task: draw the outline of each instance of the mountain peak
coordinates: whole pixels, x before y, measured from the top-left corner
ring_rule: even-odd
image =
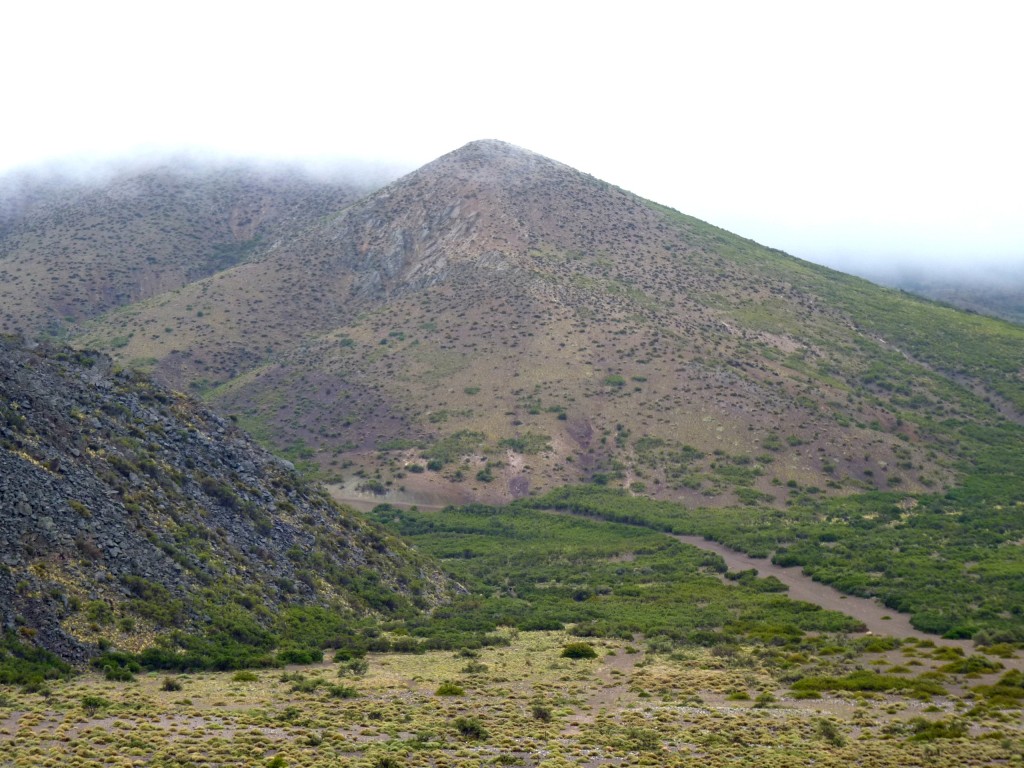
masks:
[[[460,176],[460,171],[468,171],[473,174],[480,174],[479,179],[509,181],[513,178],[525,175],[532,175],[545,171],[556,171],[560,173],[579,173],[570,167],[527,149],[504,141],[493,139],[484,139],[471,142],[429,163],[410,175],[415,177],[424,173]]]
[[[472,141],[448,154],[451,155],[492,156],[498,157],[505,156],[525,156],[540,157],[536,153],[508,142],[496,139],[481,139]]]
[[[259,252],[258,256],[126,314],[96,323],[84,342],[112,351],[121,361],[152,360],[155,375],[168,384],[209,392],[210,402],[286,446],[301,445],[331,478],[342,459],[363,474],[340,477],[347,487],[398,488],[448,499],[501,500],[566,483],[595,479],[698,505],[727,505],[746,500],[783,506],[797,487],[837,496],[862,488],[908,491],[940,486],[953,476],[952,462],[909,427],[903,398],[941,414],[944,390],[918,371],[893,389],[869,389],[882,348],[857,330],[875,322],[867,310],[892,298],[648,201],[561,163],[504,141],[485,139],[471,142]]]

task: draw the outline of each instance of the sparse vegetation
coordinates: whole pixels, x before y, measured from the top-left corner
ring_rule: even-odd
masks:
[[[523,174],[518,149],[490,153],[483,144],[360,202],[336,189],[305,190],[292,205],[258,183],[231,182],[231,216],[210,214],[209,181],[173,199],[143,195],[160,210],[82,205],[2,227],[0,274],[0,327],[100,347],[125,365],[167,378],[233,416],[225,419],[89,351],[44,346],[6,367],[0,406],[3,511],[17,507],[16,551],[0,565],[5,627],[0,647],[0,751],[13,765],[100,764],[283,766],[652,765],[691,758],[707,765],[1001,765],[1021,762],[1024,535],[1022,328],[912,298],[797,260],[536,157]],[[854,635],[865,627],[849,616],[787,599],[783,582],[685,545],[666,534],[702,536],[905,613],[935,641]],[[392,500],[362,517],[341,509],[295,473]],[[81,675],[36,642],[95,658]],[[476,210],[497,189],[504,208],[486,232]],[[250,429],[281,458],[258,455],[236,428]],[[394,251],[402,243],[403,268],[365,262]],[[444,243],[445,268],[414,261]],[[452,237],[454,219],[479,231]],[[434,509],[470,497],[489,502]],[[57,488],[42,508],[34,496]]]
[[[186,700],[179,692],[163,690],[163,676],[143,673],[133,685],[111,685],[95,674],[51,682],[47,696],[3,690],[0,712],[23,727],[0,727],[0,750],[13,764],[37,764],[59,733],[60,759],[84,763],[116,762],[123,756],[160,764],[182,754],[202,754],[204,762],[227,766],[271,765],[324,767],[346,761],[378,768],[446,764],[467,758],[485,765],[516,765],[532,768],[550,764],[555,743],[559,759],[575,765],[601,758],[629,768],[665,763],[684,743],[700,751],[700,763],[715,768],[737,764],[777,765],[870,761],[889,768],[913,764],[927,751],[929,766],[948,768],[979,762],[1001,764],[1019,760],[1022,733],[1016,720],[994,718],[971,697],[939,693],[925,711],[911,694],[895,690],[880,698],[870,692],[818,699],[810,709],[794,706],[783,691],[795,669],[867,665],[875,659],[846,644],[850,657],[835,654],[782,665],[792,652],[766,656],[758,647],[735,643],[730,653],[693,647],[663,653],[638,650],[626,640],[604,640],[608,653],[581,666],[561,657],[562,649],[574,639],[562,632],[525,632],[509,637],[509,645],[474,652],[491,669],[458,698],[435,697],[434,690],[455,677],[466,656],[438,650],[421,655],[375,654],[356,698],[333,697],[322,663],[297,672],[262,674],[240,686],[232,672],[189,674]],[[925,675],[946,661],[924,657]],[[76,727],[61,731],[63,719],[71,717]]]

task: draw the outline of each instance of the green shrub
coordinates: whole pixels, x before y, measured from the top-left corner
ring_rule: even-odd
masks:
[[[597,657],[597,652],[591,644],[583,642],[573,642],[564,646],[560,655],[564,658],[577,659],[593,659]]]
[[[129,682],[134,681],[135,678],[133,673],[125,668],[110,666],[104,668],[104,676],[106,680],[121,682]]]
[[[819,736],[826,741],[836,747],[841,747],[845,745],[846,740],[836,724],[833,721],[821,718],[816,721],[816,730]]]
[[[461,696],[465,694],[464,688],[460,685],[454,682],[446,681],[441,684],[436,691],[434,695],[443,696]]]
[[[952,739],[961,738],[968,733],[968,723],[956,718],[944,720],[930,720],[923,717],[915,717],[907,721],[892,723],[884,729],[886,733],[908,735],[911,741],[932,741],[938,739]]]
[[[459,717],[454,720],[453,724],[460,735],[465,739],[478,740],[483,740],[488,738],[489,734],[477,717]]]
[[[181,691],[183,686],[177,678],[171,677],[165,677],[160,688],[164,691],[171,692]]]
[[[327,689],[327,693],[331,698],[346,699],[356,698],[359,696],[359,692],[355,689],[351,687],[343,685],[330,685]]]
[[[366,674],[369,667],[369,662],[363,658],[358,658],[344,662],[338,672],[339,676],[347,674],[358,677]]]
[[[278,650],[277,655],[278,662],[282,664],[296,664],[307,665],[321,662],[323,659],[323,651],[318,648],[286,647]]]
[[[980,655],[971,655],[971,656],[953,661],[942,666],[940,670],[947,673],[972,675],[985,674],[998,671],[1003,668],[1003,664]]]
[[[81,700],[81,705],[86,715],[93,717],[99,710],[104,709],[110,706],[110,702],[102,697],[95,695],[86,695]]]
[[[70,677],[72,670],[71,666],[64,662],[51,652],[22,643],[12,631],[0,636],[0,685],[41,685],[43,680]]]
[[[868,670],[859,670],[840,677],[816,676],[804,678],[793,683],[791,687],[795,691],[823,691],[830,690],[880,692],[906,690],[916,695],[946,695],[945,689],[934,680],[923,675],[916,678],[906,678],[895,675],[884,675]]]
[[[645,751],[654,751],[660,748],[660,740],[656,732],[647,728],[630,727],[625,730],[625,735],[628,742],[628,747],[634,750]]]

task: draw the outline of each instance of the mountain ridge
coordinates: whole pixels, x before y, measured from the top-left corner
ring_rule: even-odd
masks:
[[[341,617],[426,608],[446,599],[453,587],[430,562],[414,554],[406,546],[332,503],[323,491],[300,481],[289,463],[263,452],[228,420],[133,373],[114,370],[108,358],[92,352],[24,345],[0,336],[0,627],[70,659],[83,659],[113,641],[121,650],[140,650],[180,629],[199,634],[232,619],[256,632],[292,605],[329,607]]]
[[[962,453],[944,425],[955,412],[964,422],[1001,418],[986,396],[1009,416],[1024,411],[1024,399],[1013,351],[1017,334],[786,255],[649,201],[524,149],[495,140],[472,142],[276,241],[243,263],[92,321],[75,342],[101,348],[176,388],[191,389],[275,448],[352,496],[502,501],[567,483],[596,481],[697,505],[788,504],[795,494],[840,495],[874,489],[918,492],[956,483]]]
[[[318,180],[291,168],[258,167],[242,163],[230,163],[211,169],[186,163],[149,166],[127,170],[113,170],[102,182],[29,175],[9,180],[0,190],[0,300],[6,311],[0,319],[0,332],[62,335],[70,325],[122,306],[177,288],[253,257],[274,241],[347,204],[374,187],[359,182]]]

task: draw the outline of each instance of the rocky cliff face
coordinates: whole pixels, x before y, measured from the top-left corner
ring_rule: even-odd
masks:
[[[108,358],[89,352],[34,347],[0,336],[0,620],[2,627],[70,659],[88,656],[103,638],[125,648],[141,648],[163,630],[201,626],[220,601],[240,606],[265,622],[283,605],[297,603],[329,606],[355,614],[431,604],[442,600],[450,586],[433,566],[403,545],[333,504],[320,489],[300,482],[289,464],[257,448],[244,433],[188,398],[164,389],[135,374],[113,370]]]

